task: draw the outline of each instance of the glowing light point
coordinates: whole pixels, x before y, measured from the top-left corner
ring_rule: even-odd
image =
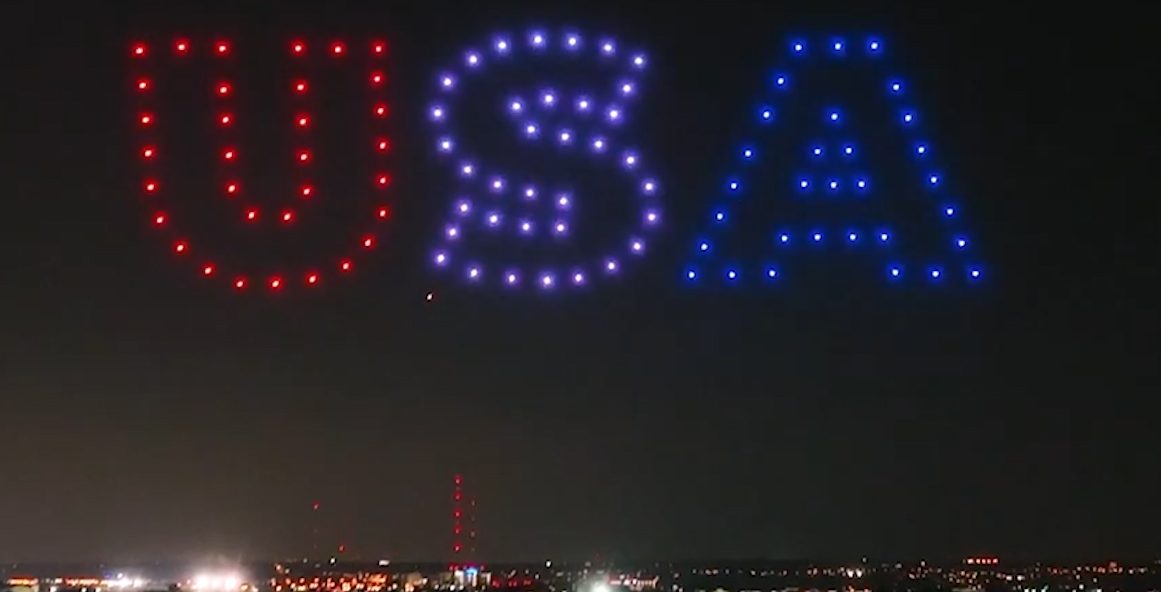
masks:
[[[566,129],[559,132],[558,138],[561,145],[570,145],[573,139],[573,135],[571,131]]]
[[[459,228],[456,226],[450,226],[445,229],[445,234],[449,240],[456,240],[459,236]]]
[[[630,250],[635,254],[640,254],[644,251],[645,245],[643,241],[639,239],[633,239],[630,244]]]
[[[215,268],[212,264],[208,264],[203,266],[202,271],[203,276],[208,276],[206,277],[212,276],[215,272]]]
[[[530,35],[530,42],[532,46],[536,48],[540,48],[544,47],[546,43],[546,39],[543,33],[535,32]]]
[[[736,270],[731,269],[727,270],[726,275],[729,280],[736,280],[738,276]]]
[[[774,116],[774,111],[769,108],[761,108],[759,111],[759,116],[761,120],[765,122],[769,122],[773,120]]]
[[[554,233],[558,235],[562,235],[567,233],[568,227],[566,223],[562,221],[557,221],[554,226]]]
[[[471,208],[470,201],[462,200],[457,203],[456,210],[461,216],[466,215],[470,213]]]
[[[577,271],[579,272],[574,272],[572,277],[574,285],[580,286],[584,284],[586,279],[584,273]]]
[[[444,108],[441,106],[434,106],[431,110],[431,118],[436,121],[440,121],[444,120],[445,114]]]
[[[498,177],[494,177],[491,181],[490,185],[492,191],[497,193],[502,192],[505,188],[506,184],[503,178]]]
[[[443,153],[451,153],[454,148],[454,142],[449,138],[445,137],[440,139],[438,143],[439,151]]]
[[[957,248],[962,249],[966,248],[969,242],[964,238],[960,237],[955,240],[955,244]]]
[[[659,219],[659,215],[656,211],[648,210],[645,214],[644,218],[647,225],[653,225],[657,223]]]
[[[867,183],[865,179],[858,179],[856,182],[856,186],[860,189],[865,189],[867,185]]]
[[[487,222],[488,226],[494,228],[498,226],[500,222],[500,217],[498,213],[492,213],[487,216]]]
[[[269,281],[269,285],[272,290],[279,290],[282,286],[282,282],[281,278],[277,277],[272,277]]]
[[[469,163],[463,163],[460,168],[461,176],[468,178],[473,177],[475,173],[475,168],[473,164]]]
[[[571,197],[567,194],[562,194],[558,196],[556,204],[558,209],[564,210],[571,207]]]
[[[868,43],[868,50],[873,53],[878,52],[881,48],[881,43],[876,39],[871,39]]]
[[[144,57],[147,53],[147,45],[139,43],[133,46],[131,52],[134,57]]]
[[[346,51],[346,48],[344,44],[340,42],[334,42],[331,47],[331,51],[332,55],[339,56],[344,55]]]
[[[517,114],[522,112],[524,108],[523,101],[516,99],[509,102],[509,111],[514,114]]]
[[[815,156],[821,156],[823,153],[823,149],[817,146],[812,149],[812,154]]]
[[[621,120],[622,114],[619,108],[613,107],[608,110],[607,115],[610,122],[618,122]]]
[[[544,273],[540,279],[540,283],[543,288],[548,289],[554,287],[555,283],[555,277],[550,273]]]
[[[513,272],[509,272],[505,278],[506,283],[510,286],[516,285],[519,280],[519,276]]]
[[[542,95],[541,99],[542,103],[546,106],[551,106],[555,105],[557,99],[556,94],[552,91],[545,91]]]
[[[791,47],[792,51],[796,54],[802,54],[805,50],[805,45],[801,42],[794,42]]]
[[[686,272],[686,276],[688,280],[694,280],[697,278],[697,274],[695,270],[689,270]]]
[[[845,46],[843,40],[836,40],[832,43],[832,47],[835,52],[842,52]]]
[[[847,145],[848,146],[844,146],[843,151],[844,155],[850,156],[854,154],[854,148],[853,146]]]
[[[926,154],[927,150],[927,149],[926,145],[922,144],[920,144],[915,147],[915,150],[916,154],[921,156]]]
[[[234,287],[238,290],[242,290],[246,288],[247,284],[247,280],[244,278],[236,278],[234,282]]]
[[[742,157],[746,160],[750,160],[754,158],[755,153],[753,149],[747,148],[742,150]]]
[[[736,181],[730,181],[727,185],[730,191],[735,192],[739,190],[740,188],[740,183]]]
[[[586,97],[582,97],[577,100],[576,104],[576,108],[578,112],[584,113],[588,113],[591,109],[591,101]]]
[[[946,217],[954,217],[956,213],[956,209],[953,207],[949,206],[944,208],[944,213]]]
[[[940,176],[933,174],[928,177],[928,181],[929,185],[934,186],[938,185],[940,181]]]
[[[903,88],[901,83],[897,81],[893,81],[889,84],[889,88],[892,94],[900,94]]]
[[[814,242],[821,242],[821,241],[823,237],[822,233],[818,232],[814,232],[816,233],[813,233],[812,238]]]
[[[619,269],[619,265],[618,260],[609,258],[605,262],[605,269],[607,273],[616,273]]]
[[[799,182],[799,187],[802,189],[808,189],[810,185],[810,184],[809,180],[805,179],[801,179]]]
[[[592,149],[596,152],[600,153],[604,152],[607,144],[605,139],[601,137],[597,137],[592,140]]]
[[[969,276],[973,279],[978,279],[980,278],[982,274],[980,270],[978,269],[973,269],[975,268],[969,270]]]
[[[610,41],[605,41],[601,43],[601,53],[606,56],[611,56],[615,55],[616,51],[616,47],[614,42]]]
[[[448,262],[448,255],[443,252],[437,252],[434,257],[434,261],[436,265],[443,266]]]
[[[481,275],[480,267],[472,266],[468,268],[467,273],[469,279],[474,281],[479,279]]]
[[[633,57],[632,62],[634,66],[640,69],[645,67],[647,63],[646,56],[639,54]]]
[[[857,242],[858,238],[858,234],[855,232],[850,232],[848,235],[848,241],[852,243]]]
[[[657,185],[655,181],[651,180],[646,180],[641,184],[642,192],[648,195],[653,195],[657,189]]]
[[[719,211],[715,213],[714,217],[715,221],[719,222],[723,222],[724,221],[726,216],[724,212],[720,211]]]
[[[785,244],[789,243],[790,239],[790,238],[789,234],[783,233],[779,235],[779,242],[783,244]]]
[[[625,96],[628,96],[634,93],[634,86],[630,83],[623,83],[620,88],[621,94]]]
[[[454,88],[456,81],[454,77],[449,74],[444,74],[446,75],[441,76],[440,83],[441,87],[445,90],[450,90]]]
[[[767,277],[771,279],[776,279],[776,278],[778,274],[777,270],[773,268],[767,268],[766,273]]]
[[[481,58],[479,54],[473,51],[474,52],[468,52],[465,57],[465,60],[468,66],[474,68],[480,65],[481,61]]]
[[[502,37],[495,39],[493,46],[496,52],[502,55],[507,54],[510,50],[511,45],[509,39]]]
[[[530,123],[525,125],[525,133],[526,137],[530,138],[534,138],[538,137],[539,133],[539,128],[535,123]]]
[[[784,75],[777,75],[774,80],[776,86],[781,87],[785,87],[787,80]]]
[[[523,193],[526,200],[534,200],[537,196],[537,188],[530,186],[525,188]]]
[[[531,235],[533,227],[530,221],[522,220],[519,225],[521,233],[525,235]]]
[[[889,270],[889,274],[894,278],[900,277],[903,271],[898,267],[891,267]]]
[[[836,111],[831,111],[828,115],[828,119],[832,122],[838,122],[840,118],[840,113]]]
[[[623,158],[623,165],[628,169],[633,169],[638,163],[638,156],[633,153],[626,153]]]
[[[941,270],[937,268],[930,270],[930,276],[933,280],[937,280],[941,278],[942,274]]]
[[[709,251],[710,249],[710,245],[708,242],[702,241],[698,246],[699,250],[704,253]]]
[[[566,38],[566,47],[571,50],[577,49],[580,44],[580,40],[578,36],[574,35],[568,35]]]
[[[902,121],[906,124],[913,123],[915,117],[913,113],[909,112],[905,112],[902,116]]]
[[[880,233],[879,238],[880,242],[885,243],[889,241],[890,237],[889,233],[883,232],[884,233]]]

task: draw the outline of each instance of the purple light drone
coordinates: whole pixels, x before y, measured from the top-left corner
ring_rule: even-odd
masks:
[[[512,290],[528,284],[544,291],[567,286],[581,288],[597,278],[619,275],[626,259],[641,258],[646,252],[646,235],[660,224],[659,181],[642,172],[642,158],[636,150],[619,145],[617,136],[627,118],[627,106],[639,98],[638,78],[648,65],[645,54],[624,51],[613,38],[589,38],[569,30],[557,36],[542,30],[532,30],[522,37],[495,35],[487,50],[470,49],[464,52],[460,67],[440,73],[436,79],[437,97],[429,107],[428,117],[435,126],[435,149],[465,188],[453,202],[450,215],[441,234],[441,244],[430,255],[435,268],[460,275],[469,285],[497,284]],[[455,101],[463,96],[462,87],[492,68],[510,68],[554,59],[562,60],[566,67],[581,60],[609,72],[612,83],[604,95],[589,92],[571,93],[545,86],[531,95],[510,97],[500,108],[521,142],[572,157],[588,156],[612,164],[635,188],[634,203],[640,205],[639,226],[619,244],[588,261],[575,261],[544,268],[529,268],[514,264],[489,265],[462,255],[464,236],[472,232],[507,233],[520,242],[546,237],[552,241],[568,241],[573,229],[573,210],[578,198],[568,186],[544,184],[531,177],[531,173],[501,171],[471,156],[453,124],[457,110]]]
[[[933,212],[933,223],[942,224],[947,234],[945,250],[956,262],[928,262],[921,273],[911,274],[893,253],[899,239],[889,226],[880,224],[826,229],[820,226],[780,227],[770,228],[767,245],[782,257],[799,248],[838,246],[848,249],[876,249],[887,261],[883,276],[890,282],[903,282],[908,275],[920,275],[931,283],[939,283],[958,273],[970,284],[983,280],[983,267],[970,261],[970,242],[962,231],[960,209],[946,197],[944,176],[930,165],[932,146],[919,138],[919,115],[906,102],[908,88],[902,80],[887,75],[876,92],[883,92],[893,114],[892,127],[901,133],[910,156],[920,167],[920,183]],[[774,188],[774,199],[796,196],[798,201],[872,198],[872,179],[859,167],[866,166],[862,147],[847,137],[848,114],[838,106],[827,106],[805,114],[832,142],[807,142],[800,153],[812,173],[793,175],[786,185]],[[723,185],[726,205],[714,207],[707,218],[711,229],[693,244],[694,261],[683,270],[683,280],[694,284],[714,277],[731,286],[753,278],[770,284],[782,278],[781,266],[769,260],[759,264],[741,265],[720,262],[715,242],[729,226],[736,209],[747,202],[748,179],[741,174],[730,175]],[[791,94],[801,80],[806,68],[828,67],[857,60],[880,62],[884,52],[884,43],[873,36],[853,45],[838,37],[810,42],[800,39],[791,40],[787,48],[792,67],[772,73],[769,86],[775,100],[756,109],[756,121],[760,128],[775,128],[779,118],[775,102]],[[736,151],[740,167],[752,172],[766,154],[756,144],[746,143]]]

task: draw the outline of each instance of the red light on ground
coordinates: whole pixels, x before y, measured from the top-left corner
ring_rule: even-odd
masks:
[[[242,290],[246,288],[247,284],[247,280],[243,277],[239,277],[234,280],[234,287],[238,290]]]
[[[258,211],[252,208],[245,211],[245,219],[248,221],[256,221],[258,217]]]
[[[312,510],[316,510],[315,511],[319,510],[321,506],[320,502],[316,501],[312,503]]]
[[[342,56],[345,52],[345,45],[340,42],[334,42],[331,47],[331,53],[336,56]]]
[[[137,80],[136,87],[138,90],[143,92],[149,90],[151,86],[150,80],[144,78]]]
[[[293,221],[294,215],[293,211],[289,210],[286,210],[282,212],[281,218],[284,223],[289,223]]]
[[[215,271],[215,267],[211,264],[205,264],[202,269],[202,274],[207,277],[213,275]]]
[[[376,117],[385,117],[388,113],[388,107],[384,104],[378,104],[374,107],[373,112]]]
[[[152,194],[156,192],[159,188],[158,182],[150,180],[144,183],[144,190],[148,193]]]
[[[143,57],[147,55],[147,46],[142,43],[134,44],[131,50],[131,54],[135,57]]]
[[[381,189],[390,185],[391,180],[390,176],[385,174],[380,174],[376,179],[376,183]]]
[[[362,246],[367,249],[372,249],[375,245],[375,237],[371,236],[365,236],[362,240]]]
[[[230,126],[233,122],[233,118],[231,114],[227,113],[222,113],[219,118],[219,123],[223,126]]]
[[[188,244],[184,241],[175,242],[173,248],[175,253],[180,254],[185,254],[188,250]]]
[[[311,153],[306,150],[300,150],[297,155],[297,160],[301,163],[308,163],[311,159]]]
[[[222,56],[229,54],[230,50],[230,46],[228,42],[224,41],[220,41],[215,44],[215,51],[217,55]]]
[[[217,88],[217,94],[220,96],[228,96],[231,92],[231,86],[227,83],[220,83]]]
[[[372,43],[372,53],[376,55],[381,55],[385,54],[387,48],[385,43],[381,41],[377,41]]]
[[[305,93],[308,88],[307,82],[299,80],[295,82],[293,87],[296,93],[301,94]]]
[[[293,54],[297,55],[301,55],[305,52],[306,48],[305,44],[301,41],[295,41],[291,43],[291,50]]]
[[[370,80],[373,85],[379,85],[383,82],[384,78],[383,74],[379,72],[372,72]]]
[[[182,39],[180,39],[175,42],[174,48],[175,52],[179,55],[184,55],[188,53],[189,49],[189,41]]]
[[[280,277],[274,276],[269,281],[269,285],[272,290],[279,290],[282,286],[282,281]]]
[[[236,182],[232,182],[225,185],[225,190],[227,194],[232,195],[236,194],[239,190],[239,186]]]
[[[379,219],[385,219],[389,218],[390,214],[389,208],[385,207],[380,207],[377,211],[377,215]]]
[[[146,147],[142,149],[142,157],[146,159],[152,159],[155,155],[155,149],[152,147]]]
[[[302,128],[307,128],[310,124],[310,119],[308,115],[302,114],[296,117],[296,123],[297,127]]]
[[[155,215],[153,222],[157,226],[161,226],[165,224],[167,220],[166,213],[160,212]]]
[[[454,544],[453,551],[457,553],[461,552],[462,548],[462,545],[458,544]]]
[[[341,260],[339,266],[341,271],[345,272],[349,272],[353,269],[353,265],[351,261],[345,259]]]
[[[304,185],[300,191],[302,197],[307,198],[311,197],[313,193],[313,187],[309,185]]]
[[[309,285],[316,285],[319,280],[319,274],[311,272],[307,274],[306,279],[306,283]],[[317,504],[316,504],[314,509],[318,510]]]
[[[235,149],[229,148],[223,151],[222,156],[224,160],[231,161],[235,159],[236,154]]]
[[[144,113],[139,116],[139,123],[143,126],[148,126],[152,124],[154,120],[152,115],[148,113]]]
[[[390,148],[390,144],[389,140],[385,139],[379,139],[376,143],[376,149],[380,152],[387,152]]]

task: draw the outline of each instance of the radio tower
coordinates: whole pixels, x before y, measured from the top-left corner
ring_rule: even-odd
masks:
[[[475,499],[466,497],[464,491],[463,475],[455,474],[453,480],[452,505],[452,543],[453,569],[466,566],[475,559],[476,549]]]

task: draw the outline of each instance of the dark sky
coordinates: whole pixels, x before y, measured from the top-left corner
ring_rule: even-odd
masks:
[[[687,6],[595,1],[584,3],[278,3],[292,8],[190,3],[10,3],[5,10],[3,164],[6,188],[0,309],[0,560],[276,557],[307,551],[310,500],[322,499],[327,545],[344,541],[356,556],[437,559],[447,556],[450,475],[463,472],[478,499],[482,558],[951,556],[987,552],[1010,556],[1149,556],[1161,552],[1159,451],[1157,142],[1147,120],[1158,103],[1139,94],[1155,64],[1139,46],[1145,24],[1102,3],[1077,16],[1028,8],[825,2],[706,2]],[[245,38],[384,33],[394,48],[398,211],[393,234],[352,285],[305,296],[238,296],[172,263],[146,226],[138,199],[125,47],[140,35],[205,37],[221,30]],[[423,260],[449,198],[421,118],[434,69],[501,26],[516,31],[532,23],[612,31],[647,48],[656,60],[639,140],[666,180],[672,217],[648,264],[623,283],[562,297],[469,292],[456,284],[439,285]],[[899,289],[834,277],[770,289],[692,292],[674,279],[743,126],[735,125],[790,34],[877,31],[892,44],[906,76],[922,89],[933,142],[945,147],[989,267],[989,281],[977,289]],[[440,286],[436,304],[422,302],[430,286]]]

